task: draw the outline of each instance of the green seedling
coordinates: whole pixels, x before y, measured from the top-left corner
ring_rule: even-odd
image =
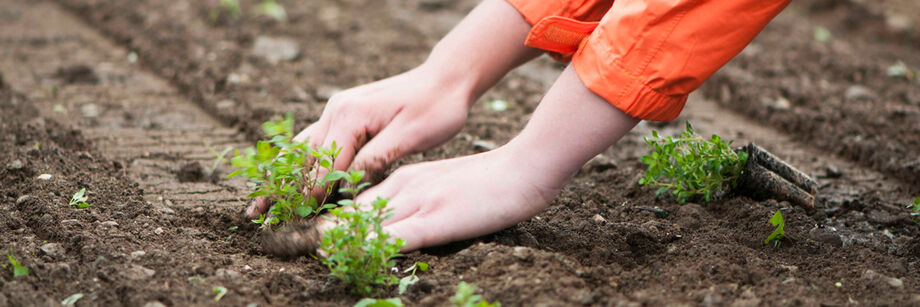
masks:
[[[78,301],[85,296],[81,293],[77,293],[67,297],[67,298],[61,301],[61,305],[66,306],[73,306],[75,305],[77,301]]]
[[[242,14],[242,12],[239,0],[218,0],[217,5],[210,10],[209,14],[209,18],[212,23],[216,22],[220,17],[220,16],[226,12],[230,17],[234,19],[239,18]]]
[[[392,275],[391,270],[395,265],[394,257],[400,256],[399,251],[405,243],[402,239],[390,240],[390,235],[383,231],[382,222],[393,215],[386,207],[389,199],[377,198],[367,207],[348,199],[339,201],[340,207],[329,210],[340,222],[337,226],[324,232],[320,250],[329,255],[321,261],[329,267],[331,274],[350,286],[354,293],[364,296],[373,296],[376,291],[375,285],[390,286],[398,282],[398,278]],[[369,183],[361,183],[365,171],[351,171],[343,174],[343,178],[348,184],[339,191],[350,195],[356,195]]]
[[[29,276],[29,271],[28,267],[23,266],[20,262],[16,260],[13,254],[13,249],[14,248],[10,247],[10,251],[8,255],[8,259],[13,273],[13,278],[17,278],[21,276]],[[5,269],[8,266],[4,266]]]
[[[917,217],[920,216],[920,197],[916,197],[913,202],[913,204],[909,205],[908,208],[912,210],[911,215],[912,217],[916,217],[915,222],[919,225],[920,225],[920,218],[916,218]]]
[[[252,221],[269,227],[275,224],[303,219],[322,210],[332,208],[336,205],[325,203],[331,195],[337,182],[349,174],[332,169],[335,161],[341,150],[334,141],[331,148],[311,148],[307,142],[293,142],[293,118],[292,113],[283,118],[267,122],[261,127],[269,140],[257,142],[257,146],[248,148],[242,153],[237,150],[235,155],[230,162],[237,170],[227,177],[242,176],[256,184],[255,191],[247,196],[251,198],[266,197],[274,204],[269,212],[272,219],[263,214],[260,218]],[[322,190],[322,196],[318,199],[304,192]],[[328,174],[320,178],[321,169]]]
[[[214,301],[216,302],[221,300],[223,296],[224,296],[228,293],[228,289],[224,287],[220,286],[217,286],[212,288],[212,293],[216,294],[215,298],[214,296]]]
[[[771,225],[777,227],[772,234],[771,234],[764,240],[764,244],[770,244],[771,242],[774,244],[774,248],[778,248],[785,237],[784,226],[785,226],[781,210],[777,210],[769,221]]]
[[[286,11],[284,7],[273,0],[264,0],[254,8],[254,14],[258,16],[266,16],[274,19],[279,22],[287,22],[287,16]]]
[[[354,307],[403,307],[404,305],[399,298],[378,299],[368,298],[364,298],[354,305]]]
[[[730,146],[732,141],[727,142],[717,135],[712,135],[708,141],[696,134],[688,121],[685,129],[678,137],[660,137],[657,131],[652,131],[652,138],[645,138],[646,143],[653,151],[648,155],[642,156],[641,161],[648,166],[644,177],[639,180],[639,185],[648,185],[657,188],[656,195],[671,191],[677,198],[678,202],[683,203],[696,196],[702,196],[705,201],[710,201],[713,195],[721,191],[735,187],[737,180],[740,176],[747,161],[747,153],[734,151]]]
[[[500,307],[502,303],[498,302],[490,303],[482,299],[481,295],[475,294],[477,288],[473,285],[464,282],[460,282],[457,287],[455,295],[449,301],[456,307]]]
[[[233,151],[233,146],[227,146],[220,152],[215,151],[208,142],[205,142],[205,146],[207,147],[209,151],[215,158],[215,159],[208,171],[208,174],[213,174],[217,169],[217,167],[226,162],[226,155],[232,151]]]
[[[427,263],[421,262],[417,262],[411,267],[405,270],[404,273],[407,273],[411,271],[410,275],[402,278],[399,282],[398,291],[399,295],[403,295],[407,291],[408,287],[415,284],[420,280],[416,273],[418,271],[424,272],[428,270],[429,267]]]
[[[203,278],[199,276],[191,276],[193,277],[188,277],[188,281],[191,283],[204,283],[206,280]]]
[[[75,193],[70,201],[69,205],[75,207],[79,209],[84,209],[89,207],[93,205],[87,202],[88,198],[88,197],[84,196],[86,192],[86,188],[82,188],[81,190]]]

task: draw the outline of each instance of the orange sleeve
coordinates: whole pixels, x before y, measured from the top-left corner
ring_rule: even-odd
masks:
[[[617,0],[597,24],[586,20],[570,20],[573,17],[552,15],[551,5],[538,3],[546,1],[508,0],[534,25],[525,44],[534,47],[559,53],[563,59],[571,55],[575,71],[588,88],[630,116],[647,120],[666,121],[677,117],[685,104],[688,94],[697,88],[716,71],[736,55],[788,4],[791,0],[738,0],[734,1],[700,0]],[[542,18],[534,23],[528,13]],[[535,15],[544,12],[551,15]]]

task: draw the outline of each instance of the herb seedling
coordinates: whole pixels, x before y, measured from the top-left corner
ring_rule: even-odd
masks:
[[[920,216],[920,197],[916,197],[913,202],[914,203],[906,207],[912,210],[911,215],[911,216],[916,218],[916,217]],[[915,219],[916,224],[920,224],[920,219]]]
[[[498,302],[490,303],[482,299],[481,295],[476,295],[475,293],[477,289],[474,285],[469,284],[465,282],[460,282],[457,287],[455,295],[449,300],[455,307],[500,307],[502,303]]]
[[[354,307],[402,307],[404,306],[402,302],[399,298],[378,299],[368,298],[364,298],[354,305]]]
[[[264,0],[254,8],[254,14],[258,16],[260,15],[269,17],[279,22],[287,22],[287,16],[285,8],[274,0]]]
[[[352,291],[363,296],[372,296],[375,292],[375,285],[391,286],[397,282],[397,277],[392,275],[391,270],[395,265],[394,257],[400,256],[399,251],[404,244],[403,239],[397,239],[391,242],[389,234],[383,231],[382,222],[392,215],[386,208],[389,199],[377,198],[368,209],[350,199],[345,199],[338,202],[342,206],[329,211],[342,223],[324,233],[320,249],[329,256],[321,260],[330,268],[331,274],[352,287]],[[369,183],[361,183],[365,171],[349,171],[343,178],[348,184],[339,191],[355,196]]]
[[[717,135],[712,135],[708,141],[696,134],[688,121],[685,129],[678,137],[660,137],[656,131],[652,132],[652,138],[644,139],[653,152],[642,157],[641,161],[648,166],[644,177],[639,180],[639,185],[650,185],[657,188],[656,194],[659,195],[670,190],[675,195],[680,203],[684,203],[692,197],[701,196],[708,202],[715,193],[734,187],[747,161],[747,153],[734,151],[730,146],[731,141],[726,142]]]
[[[781,215],[781,210],[777,210],[769,221],[771,225],[777,227],[772,234],[771,234],[764,240],[764,244],[768,244],[772,242],[774,244],[774,248],[778,248],[780,246],[781,242],[785,237],[784,227],[785,225],[782,214]]]
[[[89,207],[93,205],[87,202],[88,198],[88,197],[84,196],[86,192],[86,188],[82,188],[81,190],[75,193],[70,201],[69,205],[75,207],[79,209],[84,209]]]
[[[214,296],[214,301],[216,302],[221,300],[223,296],[224,296],[228,293],[228,289],[224,287],[220,286],[217,286],[212,288],[212,293],[216,294],[215,298]]]
[[[411,267],[405,270],[404,273],[407,273],[411,271],[410,275],[402,278],[399,282],[398,291],[399,295],[403,295],[407,291],[408,287],[415,284],[420,280],[415,271],[419,271],[423,272],[427,271],[429,267],[427,263],[421,262],[417,262]]]
[[[29,271],[28,267],[23,266],[20,262],[15,259],[13,253],[13,249],[14,248],[10,247],[10,251],[8,255],[8,259],[13,273],[13,277],[16,278],[29,275]]]
[[[258,219],[252,221],[260,224],[264,227],[305,218],[322,210],[336,206],[326,202],[337,182],[348,174],[344,172],[332,170],[335,160],[341,150],[333,141],[332,148],[311,148],[307,142],[293,142],[293,114],[287,114],[285,118],[264,123],[262,128],[269,140],[258,142],[256,147],[248,147],[242,154],[237,150],[235,156],[231,160],[231,164],[238,169],[227,177],[242,176],[256,184],[255,191],[247,196],[251,198],[262,196],[266,197],[275,204],[269,211],[273,218],[267,218],[264,214]],[[319,186],[323,191],[321,199],[306,195],[305,192],[317,190]],[[319,179],[320,169],[329,172]]]

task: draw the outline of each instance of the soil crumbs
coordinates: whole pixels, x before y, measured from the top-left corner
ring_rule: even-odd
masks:
[[[636,132],[603,154],[611,161],[590,163],[539,217],[490,236],[408,254],[398,265],[402,270],[421,260],[432,266],[402,298],[409,305],[445,305],[460,280],[478,285],[486,299],[511,306],[608,305],[638,306],[643,305],[920,305],[920,232],[903,207],[909,189],[883,188],[851,178],[821,180],[817,210],[808,213],[787,203],[734,197],[707,204],[679,205],[635,184],[642,169],[636,158],[645,148]],[[257,228],[227,209],[215,213],[187,211],[169,216],[153,209],[119,163],[108,160],[75,129],[41,116],[26,97],[5,86],[0,92],[0,142],[7,149],[0,153],[0,231],[0,248],[12,247],[13,255],[32,271],[29,276],[14,278],[8,269],[0,271],[0,306],[52,305],[75,293],[86,294],[76,305],[186,306],[191,305],[349,305],[358,301],[314,259],[281,260],[264,255],[257,246]],[[86,21],[138,53],[152,71],[171,81],[199,104],[242,130],[250,129],[269,115],[293,109],[304,122],[319,115],[326,80],[346,87],[404,70],[420,60],[440,33],[421,28],[438,26],[428,23],[413,28],[398,11],[373,1],[312,1],[307,4],[287,3],[291,24],[280,25],[249,17],[215,26],[206,23],[206,2],[145,2],[61,0]],[[539,81],[514,73],[486,97],[508,99],[512,109],[499,115],[485,108],[475,108],[462,134],[438,150],[409,158],[405,163],[473,153],[475,139],[501,144],[519,130],[544,89]],[[296,37],[303,46],[319,46],[284,67],[272,68],[245,56],[258,33]],[[787,239],[778,249],[761,242],[773,229],[766,221],[778,209],[785,209]],[[454,5],[420,5],[415,8],[439,16],[460,16],[474,1],[461,1]],[[86,187],[91,207],[81,210],[68,205],[72,194]],[[73,82],[94,82],[83,73],[64,69],[59,77],[75,76]],[[764,33],[788,28],[793,21],[781,18]],[[381,52],[395,50],[408,55],[392,59],[379,56]],[[216,303],[213,288],[226,287],[229,293]],[[333,22],[311,17],[318,12],[337,16]],[[302,84],[314,95],[300,96],[294,87]],[[188,46],[221,46],[221,51],[199,50]],[[727,85],[733,94],[745,92],[741,86]],[[334,70],[354,61],[355,70]],[[816,159],[804,167],[811,169],[822,163]],[[395,1],[414,8],[416,1]],[[40,174],[51,174],[50,180],[38,180]],[[768,121],[778,128],[784,121]],[[673,129],[678,123],[657,127]]]

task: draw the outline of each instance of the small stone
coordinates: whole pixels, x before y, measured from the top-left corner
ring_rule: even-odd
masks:
[[[862,278],[868,280],[877,282],[884,283],[894,288],[903,288],[903,280],[883,275],[872,270],[866,270],[863,274]]]
[[[158,301],[152,301],[144,304],[142,307],[165,307],[167,306]]]
[[[117,222],[113,221],[105,221],[100,223],[101,226],[110,227],[118,226],[119,224]]]
[[[506,111],[508,108],[508,104],[506,101],[499,99],[495,99],[489,102],[489,108],[494,111],[499,112]]]
[[[216,103],[216,108],[220,110],[223,109],[228,109],[234,107],[236,103],[233,100],[225,99]]]
[[[252,267],[249,265],[244,265],[243,269],[246,271],[252,270]]]
[[[160,235],[164,233],[165,231],[160,227],[159,227],[154,230],[154,232],[155,234]]]
[[[124,271],[125,276],[129,279],[134,280],[143,280],[148,279],[152,277],[156,274],[156,271],[139,265],[132,265]]]
[[[830,165],[825,168],[825,177],[828,178],[838,178],[842,177],[842,173],[836,166]]]
[[[600,224],[604,223],[607,221],[604,217],[599,214],[595,214],[592,218],[592,222],[593,221]]]
[[[527,247],[519,246],[513,248],[513,252],[512,254],[516,259],[524,261],[528,261],[532,259],[533,255],[533,253],[531,249]]]
[[[81,224],[78,220],[74,219],[68,219],[60,221],[62,222],[60,223],[65,226],[72,225],[79,225]]]
[[[264,36],[260,36],[256,38],[253,46],[252,55],[263,59],[269,63],[274,65],[282,61],[288,61],[295,60],[300,54],[300,46],[295,40],[287,38],[276,38]]]
[[[50,174],[41,174],[36,178],[39,180],[46,181],[51,179],[52,177],[52,175]]]
[[[172,215],[176,213],[175,210],[174,210],[170,208],[161,208],[157,210],[163,214]]]
[[[31,195],[26,194],[19,197],[17,199],[15,203],[16,205],[20,205],[28,201],[32,198]]]
[[[338,93],[342,91],[342,88],[337,87],[328,85],[321,85],[317,87],[315,94],[315,98],[319,101],[327,101],[333,96]]]
[[[84,117],[91,118],[99,117],[100,111],[97,105],[93,103],[90,103],[86,104],[81,107],[81,111]]]
[[[17,159],[10,162],[7,167],[10,170],[19,170],[23,168],[24,166],[23,162],[21,160]]]
[[[225,269],[221,268],[222,269],[217,269],[215,274],[218,278],[231,279],[231,280],[240,278],[242,276],[239,272],[232,270]]]
[[[845,97],[847,101],[851,101],[868,100],[876,98],[877,96],[872,90],[864,86],[858,85],[854,85],[847,88],[845,92]]]
[[[898,288],[903,288],[903,282],[902,280],[898,278],[889,277],[885,280],[891,287]]]
[[[48,243],[41,246],[40,249],[44,254],[50,256],[54,258],[59,258],[64,255],[66,251],[60,243]]]
[[[784,111],[790,109],[791,105],[790,101],[784,97],[780,97],[776,99],[771,103],[766,106],[771,109],[776,110]]]
[[[914,27],[914,23],[908,16],[897,14],[889,14],[886,19],[886,24],[889,28],[895,32],[910,32]]]
[[[497,148],[497,144],[495,142],[484,140],[474,140],[472,143],[473,147],[477,150],[482,152],[483,151],[489,151],[494,149]]]
[[[142,250],[140,250],[138,251],[132,252],[130,255],[131,258],[134,259],[140,258],[146,255],[146,252]]]

